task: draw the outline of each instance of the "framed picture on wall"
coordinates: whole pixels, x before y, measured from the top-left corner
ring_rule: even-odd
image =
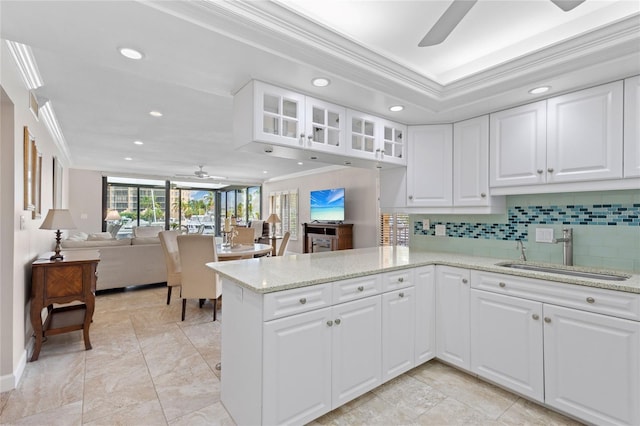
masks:
[[[29,131],[27,126],[24,126],[24,133],[23,150],[24,160],[23,164],[24,170],[23,181],[24,210],[35,211],[35,205],[33,193],[34,178],[33,155],[33,148],[35,148],[35,141]]]
[[[53,160],[53,185],[52,189],[53,199],[53,208],[58,209],[62,208],[62,204],[63,172],[63,168],[61,162],[54,155]]]
[[[32,219],[40,218],[42,209],[41,200],[41,193],[42,171],[42,155],[38,152],[36,147],[35,140],[33,140],[31,146],[32,144],[32,159],[34,175],[32,180],[33,184],[33,190],[32,192],[34,208],[32,212]]]

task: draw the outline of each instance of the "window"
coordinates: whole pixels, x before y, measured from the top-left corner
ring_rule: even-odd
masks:
[[[380,214],[380,239],[379,244],[382,246],[394,245],[401,246],[409,246],[409,216],[406,214]]]
[[[282,235],[289,230],[291,240],[297,240],[298,234],[298,189],[286,191],[276,192],[271,193],[269,197],[270,213],[276,213],[282,222],[276,224],[276,235]]]

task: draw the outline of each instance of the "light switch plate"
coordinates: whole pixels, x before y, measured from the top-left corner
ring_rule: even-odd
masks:
[[[535,238],[536,242],[543,243],[552,243],[554,238],[554,229],[552,228],[536,228],[536,233]]]
[[[430,226],[430,220],[428,219],[424,219],[422,222],[422,229],[425,230],[429,230]]]
[[[441,224],[439,225],[435,225],[435,235],[438,236],[446,236],[446,225]]]

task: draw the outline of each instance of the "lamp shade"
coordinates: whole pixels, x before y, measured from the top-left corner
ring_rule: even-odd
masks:
[[[116,210],[109,210],[104,220],[107,221],[116,221],[121,219],[121,217],[118,211]]]
[[[274,213],[273,213],[269,215],[269,216],[266,220],[267,223],[272,224],[280,223],[281,221],[278,215]]]
[[[68,209],[50,209],[47,214],[40,228],[41,229],[55,230],[66,229],[75,229],[76,227],[71,215]]]

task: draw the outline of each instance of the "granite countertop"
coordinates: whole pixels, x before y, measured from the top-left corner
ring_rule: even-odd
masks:
[[[223,276],[246,288],[258,293],[266,293],[390,271],[429,265],[443,265],[519,276],[626,292],[640,293],[640,274],[632,274],[616,271],[605,271],[591,268],[575,267],[564,267],[560,265],[546,265],[586,272],[606,272],[629,276],[625,281],[612,281],[542,272],[513,269],[496,265],[503,262],[524,263],[510,259],[503,259],[416,250],[405,247],[393,247],[387,246],[310,254],[295,254],[277,257],[266,257],[237,261],[213,262],[206,264]],[[527,265],[545,265],[533,262],[526,262]]]

